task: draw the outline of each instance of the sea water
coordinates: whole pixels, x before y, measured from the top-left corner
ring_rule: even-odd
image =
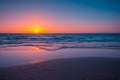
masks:
[[[0,48],[6,47],[10,47],[25,46],[35,46],[42,49],[49,50],[57,50],[67,48],[109,48],[120,49],[120,34],[114,34],[116,33],[112,34],[113,33],[109,34],[98,33],[96,34],[91,34],[85,33],[87,34],[0,34]]]
[[[19,65],[38,62],[50,60],[54,59],[73,58],[94,57],[115,58],[120,58],[120,34],[109,34],[99,34],[101,33],[93,34],[87,34],[89,33],[83,34],[83,33],[81,34],[0,34],[0,67],[7,67],[17,65]]]

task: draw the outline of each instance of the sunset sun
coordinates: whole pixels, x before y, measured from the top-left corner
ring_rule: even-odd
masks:
[[[42,27],[44,26],[36,25],[31,25],[33,26],[28,26],[27,31],[29,33],[35,33],[36,34],[41,33],[45,33],[46,32],[44,28]]]
[[[40,33],[40,28],[39,27],[35,27],[33,30],[34,33]]]

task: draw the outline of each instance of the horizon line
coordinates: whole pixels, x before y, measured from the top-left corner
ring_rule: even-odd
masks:
[[[81,32],[80,33],[76,32],[68,32],[70,33],[66,32],[56,33],[5,33],[7,32],[3,33],[4,32],[1,33],[0,31],[0,34],[120,34],[120,32],[83,32],[85,33]]]

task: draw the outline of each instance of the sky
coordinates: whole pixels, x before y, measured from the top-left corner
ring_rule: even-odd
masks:
[[[118,0],[0,0],[0,33],[120,33],[120,1]]]

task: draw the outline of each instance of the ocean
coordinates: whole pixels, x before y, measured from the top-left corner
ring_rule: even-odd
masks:
[[[96,58],[100,57],[101,58],[120,58],[120,34],[102,34],[104,33],[91,34],[85,33],[87,34],[75,34],[71,33],[73,34],[0,34],[0,67],[8,67],[16,65],[28,64],[32,62],[32,63],[36,62],[47,61],[56,59],[71,58],[93,58],[93,57]]]
[[[120,34],[110,33],[104,33],[106,34],[100,33],[93,33],[87,34],[89,33],[82,34],[84,33],[79,34],[75,34],[71,33],[72,34],[68,33],[70,34],[0,34],[0,48],[10,47],[27,46],[34,46],[39,48],[42,49],[46,50],[51,51],[62,49],[69,48],[103,48],[112,49],[110,48],[115,49],[120,49]]]

